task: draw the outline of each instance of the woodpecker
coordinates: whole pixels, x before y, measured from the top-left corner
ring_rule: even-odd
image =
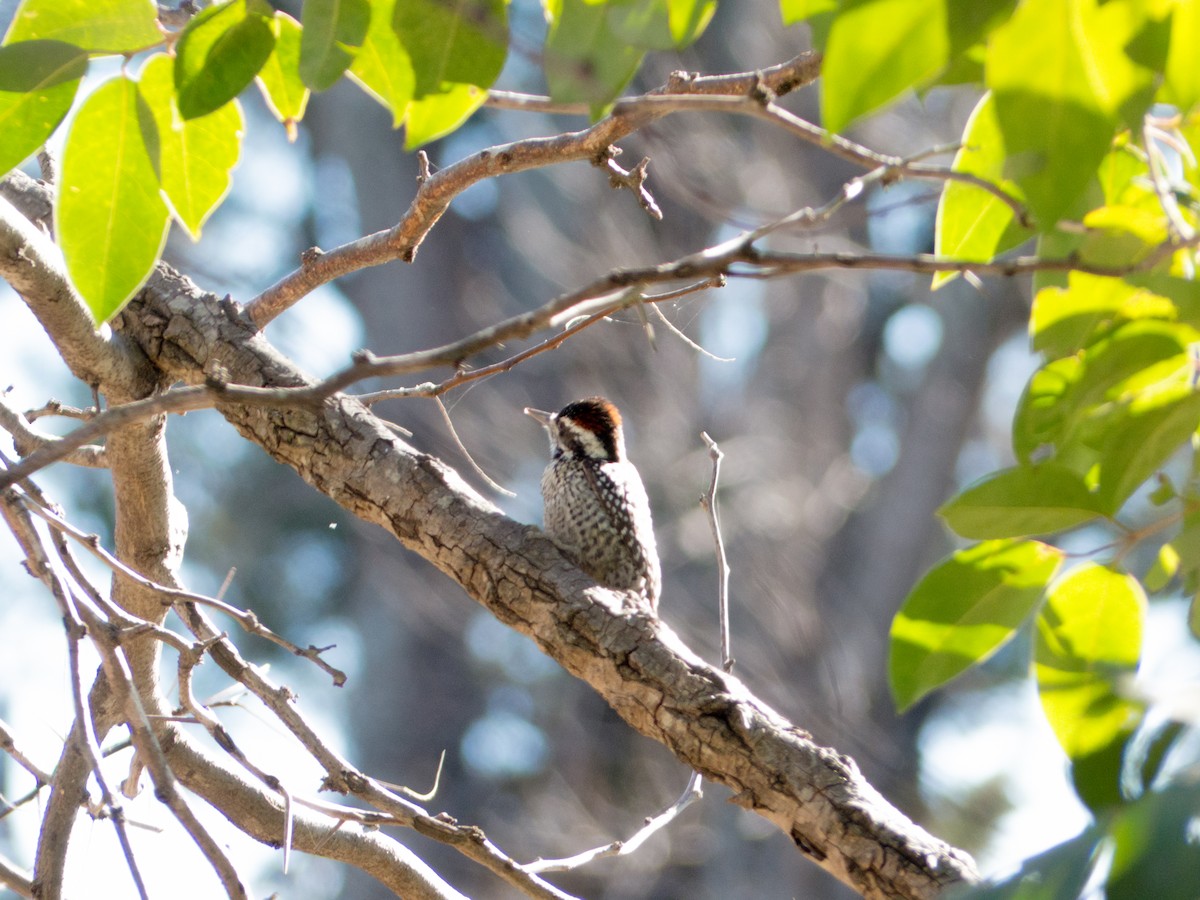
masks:
[[[615,590],[637,590],[655,611],[662,583],[648,498],[637,468],[626,458],[621,418],[616,406],[603,397],[590,397],[569,404],[556,414],[526,407],[525,412],[546,428],[550,441],[552,458],[541,479],[545,530],[566,556],[597,582]]]

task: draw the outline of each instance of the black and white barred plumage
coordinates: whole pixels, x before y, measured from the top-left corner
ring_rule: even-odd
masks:
[[[573,402],[556,414],[528,408],[524,411],[543,425],[549,434],[553,459],[540,480],[545,510],[545,530],[567,557],[598,582],[613,589],[639,591],[655,609],[661,589],[661,575],[648,499],[638,471],[626,458],[620,413],[612,403],[600,396]]]

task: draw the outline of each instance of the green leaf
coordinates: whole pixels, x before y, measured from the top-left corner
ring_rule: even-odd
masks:
[[[408,151],[454,131],[485,102],[488,93],[474,85],[450,85],[447,91],[437,94],[430,94],[409,104],[405,121],[405,146]]]
[[[1197,339],[1196,330],[1184,324],[1140,318],[1124,324],[1098,338],[1080,353],[1050,362],[1033,375],[1018,405],[1013,427],[1014,450],[1019,460],[1030,461],[1048,446],[1055,450],[1055,460],[1083,474],[1078,459],[1094,462],[1085,451],[1113,454],[1113,440],[1119,440],[1134,424],[1130,418],[1151,416],[1157,408],[1175,404],[1190,391],[1187,385],[1188,345]],[[1097,507],[1107,513],[1116,512],[1108,505],[1115,495],[1102,493]],[[1150,439],[1147,429],[1153,430],[1153,420],[1146,418],[1139,430],[1140,439]],[[1115,457],[1108,461],[1113,468],[1106,477],[1111,488],[1119,460]],[[1153,473],[1147,470],[1141,480]]]
[[[1141,712],[1137,704],[1122,698],[1119,687],[1123,679],[1135,672],[1140,659],[1146,598],[1135,578],[1089,562],[1071,570],[1051,585],[1037,621],[1034,661],[1039,695],[1045,714],[1062,748],[1073,761],[1102,751],[1127,736]]]
[[[1048,231],[1071,209],[1088,185],[1110,145],[1117,125],[1136,111],[1145,109],[1151,98],[1154,72],[1134,63],[1124,50],[1143,24],[1127,4],[1098,4],[1096,0],[1038,0],[1021,4],[1011,19],[991,34],[986,61],[986,81],[995,93],[997,114],[1009,156],[1009,174],[1024,188],[1041,230]]]
[[[1200,805],[1200,787],[1184,777],[1165,789],[1147,794],[1118,812],[1108,829],[1114,846],[1110,870],[1104,890],[1106,900],[1195,900],[1196,874],[1200,869],[1200,847],[1195,838],[1196,812]]]
[[[395,4],[393,26],[411,61],[415,76],[414,97],[419,98],[445,90],[443,86],[454,83],[475,85],[482,88],[490,87],[502,69],[507,52],[507,5],[505,0],[405,0]]]
[[[398,128],[403,121],[415,87],[415,75],[408,55],[392,27],[395,0],[378,0],[372,5],[371,22],[366,37],[350,69],[350,76],[365,88],[368,94],[393,113],[393,126]]]
[[[887,104],[907,90],[920,87],[932,81],[945,67],[950,57],[946,0],[846,0],[834,20],[825,49],[821,83],[821,106],[824,125],[831,132],[840,132],[856,119]]]
[[[1148,591],[1155,592],[1163,590],[1179,570],[1180,556],[1172,544],[1168,543],[1161,546],[1154,563],[1143,578],[1144,585]]]
[[[1100,447],[1101,458],[1098,497],[1102,508],[1109,514],[1115,514],[1130,496],[1177,452],[1187,445],[1200,422],[1200,395],[1195,392],[1190,383],[1190,365],[1188,371],[1181,371],[1174,384],[1164,384],[1161,389],[1150,391],[1130,403],[1128,412],[1111,431],[1108,441]]]
[[[1017,221],[1013,208],[998,196],[975,185],[959,181],[947,181],[939,202],[935,232],[935,252],[938,257],[981,262],[990,261],[999,254],[1024,242],[1033,233]],[[1013,181],[1004,178],[1006,162],[1004,138],[996,119],[993,96],[987,93],[978,103],[967,123],[960,148],[952,165],[954,171],[975,175],[999,187],[1019,202],[1024,199],[1021,190]],[[957,273],[944,272],[934,275],[933,289],[957,277]]]
[[[1149,209],[1120,205],[1101,207],[1090,212],[1084,218],[1083,223],[1088,230],[1079,252],[1080,259],[1085,264],[1123,268],[1139,264],[1168,239],[1168,226],[1166,217],[1161,208]]]
[[[1177,572],[1182,578],[1200,571],[1200,511],[1193,511],[1185,514],[1180,530],[1174,537],[1170,544],[1164,545],[1159,558],[1164,560],[1164,565],[1174,564],[1171,574]]]
[[[583,0],[547,0],[546,5],[550,22],[543,66],[551,97],[560,102],[587,102],[597,116],[609,104],[616,99],[635,74],[644,56],[643,50],[630,44],[614,31],[610,24],[608,7]]]
[[[836,12],[840,0],[780,0],[781,17],[785,26],[791,25],[805,21],[814,16]]]
[[[5,44],[34,40],[53,40],[73,44],[92,53],[126,53],[144,49],[163,43],[163,36],[156,26],[157,8],[153,0],[22,0],[4,39]]]
[[[683,48],[693,42],[705,29],[716,9],[716,0],[643,0],[635,3],[608,3],[608,20],[614,32],[637,47],[647,50],[666,50]]]
[[[694,42],[704,31],[712,19],[717,7],[717,0],[667,0],[669,15],[669,24],[674,46],[677,50],[685,48]]]
[[[940,509],[939,513],[957,534],[974,539],[1020,537],[1052,533],[1075,527],[1099,517],[1094,496],[1089,492],[1079,475],[1064,467],[1047,463],[1010,468],[992,474],[964,491]]]
[[[272,53],[257,75],[256,79],[267,105],[273,116],[285,126],[290,141],[294,141],[296,136],[296,125],[304,116],[310,93],[300,77],[299,70],[301,35],[301,25],[284,12],[276,12],[275,16],[278,33]]]
[[[989,541],[956,553],[929,572],[912,591],[893,621],[890,638],[889,683],[898,709],[902,711],[970,667],[987,659],[1008,641],[1038,603],[1047,583],[1052,579],[1062,559],[1061,551],[1037,542]]]
[[[646,50],[668,50],[674,46],[675,40],[670,28],[667,0],[646,0],[636,3],[611,3],[606,6],[609,25],[617,36],[639,48]]]
[[[213,112],[238,95],[257,75],[269,58],[274,47],[277,24],[269,5],[263,0],[231,0],[226,3],[208,8],[193,18],[182,34],[176,48],[175,84],[179,111],[185,119],[196,118]]]
[[[108,320],[123,306],[150,274],[165,242],[169,212],[159,193],[156,175],[143,135],[143,128],[153,129],[153,120],[133,83],[119,76],[106,82],[90,94],[76,113],[64,143],[55,217],[59,241],[72,280],[99,324]]]
[[[1017,872],[998,882],[970,885],[961,884],[949,886],[940,896],[941,900],[1063,900],[1082,897],[1095,865],[1104,835],[1102,830],[1094,824],[1075,837],[1025,860]]]
[[[1185,115],[1200,102],[1200,67],[1195,64],[1200,55],[1200,4],[1193,2],[1176,2],[1172,11],[1169,49],[1165,66],[1165,79],[1162,89],[1164,101],[1173,104]]]
[[[8,172],[44,144],[68,113],[87,65],[87,54],[76,46],[55,41],[35,40],[0,47],[0,135],[0,173]]]
[[[1136,724],[1136,719],[1132,717],[1126,727],[1116,731],[1108,742],[1098,749],[1072,759],[1070,772],[1072,784],[1080,800],[1097,816],[1120,804],[1123,800],[1121,780],[1123,764]]]
[[[1065,356],[1078,351],[1123,323],[1143,318],[1170,321],[1178,317],[1177,307],[1168,299],[1119,279],[1071,271],[1067,288],[1048,287],[1038,292],[1034,300],[1030,321],[1031,342],[1033,349],[1052,357]]]
[[[368,0],[306,0],[302,8],[302,33],[299,69],[300,75],[305,84],[313,90],[322,91],[331,87],[351,64],[365,37],[373,13]]]
[[[172,61],[166,54],[156,54],[142,67],[138,88],[153,116],[157,129],[159,154],[157,164],[160,183],[178,219],[195,241],[199,239],[202,226],[228,192],[232,182],[232,170],[239,160],[244,123],[241,111],[235,100],[207,116],[183,121],[174,105]]]

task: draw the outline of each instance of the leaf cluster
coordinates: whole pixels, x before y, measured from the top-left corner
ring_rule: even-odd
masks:
[[[1117,859],[1107,873],[1109,896],[1141,896],[1138,874],[1187,859],[1184,817],[1163,795],[1161,763],[1183,728],[1177,721],[1163,727],[1137,681],[1149,597],[1189,595],[1191,632],[1200,637],[1200,466],[1196,454],[1200,417],[1200,319],[1195,274],[1200,175],[1194,151],[1200,119],[1200,4],[1181,0],[995,0],[781,0],[785,22],[808,21],[825,55],[821,88],[824,124],[833,133],[908,93],[971,82],[984,90],[964,129],[952,168],[966,177],[946,183],[938,208],[934,251],[939,258],[988,264],[1032,241],[1038,258],[1069,261],[1068,271],[1036,275],[1028,336],[1041,361],[1019,400],[1013,423],[1013,466],[993,473],[951,499],[940,512],[951,529],[971,543],[938,565],[917,584],[892,623],[889,680],[901,710],[1008,647],[1023,649],[1047,720],[1071,764],[1074,785],[1098,823],[1076,842],[1031,863],[996,896],[1012,896],[1036,882],[1054,886],[1036,896],[1075,896],[1094,873],[1105,842],[1114,842]],[[961,275],[956,271],[937,274],[934,289]],[[1169,850],[1150,838],[1157,827]]]
[[[0,49],[0,121],[6,132],[0,151],[0,172],[8,172],[44,144],[76,108],[66,130],[56,210],[60,243],[71,279],[100,324],[112,317],[142,285],[160,255],[172,218],[195,240],[228,191],[240,155],[244,120],[237,97],[253,83],[293,140],[311,94],[348,79],[389,110],[395,128],[404,127],[410,150],[453,131],[482,105],[505,64],[510,44],[507,0],[305,0],[299,22],[262,0],[226,0],[205,8],[176,32],[158,22],[159,8],[150,0],[22,0]],[[704,30],[716,9],[716,0],[544,0],[548,31],[543,55],[545,77],[553,100],[586,103],[598,116],[614,101],[650,50],[687,46]],[[127,57],[124,69],[81,99],[77,94],[91,59],[116,54]]]

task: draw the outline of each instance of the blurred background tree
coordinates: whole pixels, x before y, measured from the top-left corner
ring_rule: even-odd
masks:
[[[962,486],[1012,461],[1007,425],[1035,358],[1025,345],[1030,287],[1025,279],[957,280],[933,293],[925,272],[827,270],[767,280],[746,278],[662,305],[665,316],[703,349],[626,310],[502,375],[475,382],[443,398],[459,440],[483,470],[516,494],[499,498],[473,474],[435,402],[425,399],[387,400],[374,411],[412,432],[412,445],[453,465],[517,521],[539,522],[538,478],[548,458],[544,433],[520,413],[602,393],[622,409],[631,454],[649,489],[665,576],[661,617],[706,659],[717,660],[716,571],[707,520],[698,502],[711,474],[700,432],[711,434],[726,452],[720,501],[731,569],[736,673],[775,709],[858,762],[870,782],[905,813],[998,872],[1078,831],[1087,820],[1027,681],[1020,651],[1009,649],[935,698],[897,715],[886,678],[890,621],[921,574],[956,545],[933,513]],[[689,773],[661,746],[634,733],[598,696],[476,605],[436,569],[341,509],[239,438],[215,411],[171,421],[169,447],[191,528],[184,576],[193,589],[213,594],[235,568],[226,597],[299,643],[339,644],[330,656],[352,679],[337,696],[284,653],[273,664],[310,697],[364,771],[421,786],[447,751],[436,807],[479,826],[517,859],[565,856],[628,834],[677,796]],[[588,164],[554,165],[479,183],[456,198],[409,266],[395,261],[326,284],[267,326],[265,336],[316,377],[334,373],[360,345],[385,356],[441,345],[621,268],[658,265],[837,196],[862,167],[747,117],[710,112],[664,117],[621,141],[623,166],[647,156],[661,223]],[[255,92],[245,93],[246,139],[231,193],[194,244],[173,233],[163,257],[209,290],[245,301],[291,271],[306,247],[332,248],[394,225],[405,213],[422,170],[385,113],[356,86],[343,80],[312,103],[291,145]],[[709,786],[705,799],[631,857],[601,861],[557,879],[572,894],[605,898],[771,896],[839,897],[852,893],[796,853],[789,839]],[[877,187],[821,225],[778,235],[783,250],[910,256],[932,252],[940,183],[903,180]],[[779,28],[779,8],[723,3],[695,44],[648,57],[624,93],[636,95],[668,82],[671,72],[749,73],[811,49],[808,27]],[[979,97],[978,90],[939,88],[895,103],[850,130],[862,144],[903,158],[956,144]],[[14,406],[34,409],[49,398],[85,407],[92,399],[55,364],[52,349],[27,346],[38,326],[10,291],[3,301]],[[496,144],[587,127],[587,118],[496,107],[425,147],[433,172]],[[510,51],[497,87],[545,94],[546,22],[541,4],[516,0],[509,9]],[[43,671],[36,691],[25,680],[32,660],[15,652],[4,660],[0,712],[25,728],[55,728],[61,673]],[[96,474],[47,470],[46,485],[105,539],[109,513]],[[426,861],[469,896],[503,896],[494,877],[442,844],[403,836]],[[306,896],[369,898],[388,893],[368,876],[311,859],[301,863]],[[4,629],[58,638],[53,613],[22,580],[9,588],[22,602],[0,609]],[[0,819],[0,853],[27,859],[36,816]],[[817,88],[804,88],[780,102],[807,121],[820,120]],[[22,793],[14,773],[0,769],[4,797]],[[294,886],[265,870],[259,892]],[[1194,655],[1178,648],[1165,656],[1194,667]],[[472,365],[502,360],[507,348],[495,348]],[[17,4],[0,3],[7,23]]]

